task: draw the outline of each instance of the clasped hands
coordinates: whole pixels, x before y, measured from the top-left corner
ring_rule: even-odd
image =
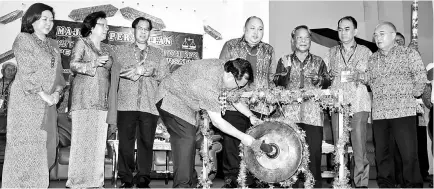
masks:
[[[108,62],[110,57],[108,56],[110,55],[102,55],[98,57],[96,61],[96,63],[95,61],[97,67],[102,67]]]
[[[146,60],[142,60],[142,61],[135,65],[125,69],[120,74],[121,77],[131,78],[134,80],[136,80],[141,76],[149,77],[153,75],[155,71],[155,68],[151,67],[145,67],[144,63],[145,61]]]
[[[38,93],[42,99],[43,100],[49,105],[47,106],[51,106],[54,105],[58,103],[60,99],[60,93],[57,91],[54,92],[50,94],[44,91],[42,91]]]
[[[318,84],[319,80],[320,82],[320,77],[317,73],[313,72],[309,73],[306,75],[306,77],[311,79],[312,84],[314,85]]]

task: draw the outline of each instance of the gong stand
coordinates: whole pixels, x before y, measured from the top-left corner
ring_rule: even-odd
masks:
[[[209,171],[212,166],[209,165],[211,162],[209,158],[209,154],[208,154],[210,142],[209,125],[210,119],[206,111],[200,111],[202,112],[202,116],[201,117],[203,121],[203,126],[202,124],[201,132],[204,138],[201,147],[201,153],[203,160],[202,159],[203,166],[202,171],[201,178],[198,184],[198,188],[203,187],[201,188],[208,189],[209,189],[212,182],[208,177],[208,175]]]
[[[341,153],[339,155],[339,178],[341,178],[341,179],[345,177],[344,164],[344,155],[345,154]],[[343,119],[343,112],[341,111],[337,111],[339,112],[338,117],[339,122],[338,123],[338,136],[343,136],[344,130],[343,131],[344,126]],[[338,90],[338,102],[339,104],[343,103],[343,94],[342,90]]]

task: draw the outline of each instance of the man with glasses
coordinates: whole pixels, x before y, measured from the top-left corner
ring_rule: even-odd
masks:
[[[291,54],[286,55],[279,59],[277,68],[275,81],[276,85],[282,86],[289,90],[307,89],[305,90],[327,87],[329,84],[329,78],[326,65],[322,58],[309,52],[311,44],[311,33],[307,26],[303,25],[297,27],[291,32],[292,42],[295,51]],[[321,162],[322,150],[323,128],[323,121],[322,110],[317,103],[312,100],[308,100],[299,104],[293,104],[285,105],[281,108],[286,118],[297,124],[300,128],[306,132],[306,142],[309,147],[309,168],[312,173],[315,180],[314,188],[321,188]],[[298,185],[299,181],[295,184]]]
[[[197,176],[194,169],[195,156],[196,128],[196,113],[201,110],[206,110],[213,125],[225,133],[229,136],[241,141],[245,146],[252,146],[253,150],[258,150],[257,146],[262,142],[256,140],[251,136],[244,133],[222,118],[225,113],[225,101],[218,101],[224,97],[226,92],[236,90],[254,81],[253,71],[249,62],[243,59],[237,58],[238,59],[226,61],[217,59],[206,59],[194,61],[187,63],[175,71],[161,82],[156,100],[158,101],[157,106],[160,113],[161,117],[169,132],[173,158],[174,180],[172,188],[184,188],[201,187],[196,185],[197,181]],[[252,124],[258,124],[262,121],[254,117],[249,108],[239,101],[235,105],[239,108],[238,111],[245,116],[250,118]]]
[[[354,153],[354,158],[355,162],[353,179],[356,188],[367,188],[369,180],[369,169],[370,167],[367,155],[366,145],[367,141],[367,126],[369,114],[371,111],[371,99],[367,89],[366,85],[346,81],[349,74],[357,72],[364,72],[367,67],[368,58],[373,54],[366,46],[356,43],[355,38],[358,32],[357,27],[357,21],[351,16],[342,17],[338,22],[338,35],[340,40],[340,44],[329,49],[325,58],[326,65],[328,63],[330,70],[330,76],[332,80],[331,88],[342,89],[345,101],[351,103],[351,107],[353,114],[351,121],[351,142]],[[338,113],[334,112],[332,115],[332,125],[334,144],[338,144],[339,134],[339,126]]]
[[[422,95],[427,79],[426,71],[420,55],[416,50],[406,47],[398,45],[395,41],[396,35],[396,28],[391,22],[383,22],[376,26],[374,34],[374,38],[379,50],[372,55],[369,59],[366,73],[360,72],[353,77],[371,86],[373,94],[373,104],[372,108],[373,124],[373,129],[375,145],[375,152],[378,171],[377,183],[380,188],[384,187],[391,188],[395,185],[393,176],[394,166],[393,153],[390,152],[390,137],[394,137],[403,161],[403,173],[404,187],[417,188],[423,187],[423,183],[419,167],[417,139],[417,131],[415,126],[416,120],[416,98]]]
[[[158,117],[159,114],[155,104],[156,91],[158,87],[158,83],[169,73],[169,65],[163,54],[163,50],[149,45],[147,43],[152,27],[152,22],[146,18],[140,17],[133,21],[132,26],[134,29],[135,42],[127,45],[113,47],[115,54],[114,58],[116,63],[121,65],[120,77],[117,102],[118,118],[117,122],[119,139],[119,176],[122,183],[121,187],[127,188],[132,187],[136,183],[139,188],[149,187],[150,179],[150,172],[152,167],[153,157],[153,146]],[[136,165],[134,159],[134,150],[137,138],[137,162],[138,172],[133,179],[132,173],[135,169]]]

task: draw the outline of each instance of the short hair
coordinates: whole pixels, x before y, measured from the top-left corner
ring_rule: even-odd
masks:
[[[256,19],[258,19],[263,23],[262,19],[256,16],[250,16],[250,17],[246,19],[244,27],[247,27],[247,25],[250,21],[251,20],[255,18]]]
[[[358,27],[356,19],[351,16],[346,16],[344,17],[340,19],[339,18],[338,24],[338,28],[340,23],[340,22],[344,20],[348,20],[348,21],[352,22],[352,23],[354,27],[354,29],[358,29],[356,28]]]
[[[7,66],[14,66],[12,67],[17,68],[16,64],[15,64],[11,62],[6,62],[2,64],[1,71],[2,75],[6,74],[4,73],[4,69],[5,70]]]
[[[241,80],[244,76],[246,73],[249,77],[248,78],[248,83],[252,83],[254,80],[253,70],[251,64],[246,60],[241,58],[237,58],[237,59],[230,60],[225,63],[224,66],[224,70],[233,74],[236,80]]]
[[[40,19],[41,17],[42,12],[46,11],[46,10],[50,11],[53,15],[53,19],[54,17],[54,11],[52,7],[42,3],[34,3],[36,4],[32,4],[27,10],[22,18],[21,28],[21,32],[27,33],[31,34],[34,33],[34,29],[32,24],[36,21]]]
[[[403,36],[404,35],[399,32],[396,32],[396,35],[402,37],[405,41],[405,37]]]
[[[397,30],[395,26],[392,22],[386,21],[380,23],[374,28],[376,29],[381,26],[383,25],[387,25],[392,28],[393,32],[397,32]]]
[[[300,29],[306,29],[311,37],[311,32],[309,28],[305,25],[300,25],[296,27],[295,27],[291,33],[291,38],[294,39],[296,31]]]
[[[96,25],[98,20],[101,19],[105,19],[106,17],[106,13],[102,11],[97,11],[99,12],[94,12],[88,15],[87,15],[83,21],[81,29],[81,35],[84,37],[88,37],[86,36],[90,35],[92,28],[94,28]]]
[[[144,20],[142,21],[147,21],[149,24],[149,30],[152,30],[153,28],[152,21],[149,19],[143,17],[139,17],[135,19],[132,23],[132,28],[136,29],[137,24],[141,21]]]

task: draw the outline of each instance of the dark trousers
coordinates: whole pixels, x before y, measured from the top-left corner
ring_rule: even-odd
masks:
[[[223,146],[222,153],[223,157],[222,162],[222,167],[225,178],[230,178],[236,181],[239,173],[240,167],[241,157],[239,156],[240,152],[239,146],[241,141],[238,139],[232,136],[222,132],[223,141]],[[245,116],[241,113],[237,111],[226,111],[223,117],[228,122],[241,132],[245,133],[250,126],[250,119]]]
[[[434,128],[433,123],[433,107],[431,107],[429,117],[428,130],[428,134],[431,140],[431,151],[432,155],[434,151],[433,146],[434,148],[433,143],[433,126]]]
[[[196,172],[194,168],[195,164],[195,156],[196,150],[195,146],[196,138],[196,128],[195,126],[176,116],[165,111],[160,108],[162,101],[156,104],[163,122],[166,126],[170,135],[170,140],[173,158],[173,169],[174,173],[173,188],[193,188],[197,187],[197,176]]]
[[[415,126],[416,120],[416,116],[409,116],[400,118],[390,119],[374,120],[373,127],[373,131],[376,151],[375,151],[378,174],[377,181],[379,187],[394,187],[396,183],[394,181],[394,168],[395,170],[393,153],[390,142],[392,137],[396,139],[397,147],[402,157],[403,179],[404,182],[403,187],[422,187],[423,181],[420,172],[418,156],[417,135],[417,130]]]
[[[235,181],[237,180],[240,168],[241,157],[239,156],[240,152],[239,146],[241,141],[234,137],[223,132],[220,132],[223,138],[222,161],[222,166],[223,172],[225,179],[229,178]],[[237,111],[226,111],[223,118],[240,131],[244,133],[251,127],[250,119],[241,113]],[[249,185],[254,183],[254,176],[248,172],[246,180],[246,184]],[[266,116],[256,112],[252,112],[259,118],[262,118]]]
[[[418,151],[418,156],[420,167],[420,171],[422,178],[429,176],[429,160],[427,150],[427,128],[424,126],[417,126],[417,131]]]
[[[429,174],[429,160],[427,150],[427,139],[426,135],[427,135],[426,127],[422,126],[419,126],[419,120],[416,116],[416,121],[415,125],[417,132],[418,157],[419,161],[419,167],[422,178],[426,178]],[[401,155],[398,149],[397,143],[395,138],[391,137],[392,140],[390,142],[392,151],[394,155],[395,175],[396,183],[402,185],[404,184],[403,173],[403,164]]]
[[[323,131],[323,127],[319,126],[315,126],[301,123],[296,124],[304,131],[305,131],[306,138],[305,139],[308,146],[310,156],[309,157],[309,169],[311,172],[315,180],[314,187],[317,188],[321,188],[322,186],[321,167],[322,147]],[[301,180],[298,180],[295,184],[294,188],[295,187],[300,184]]]
[[[118,166],[119,164],[118,172],[122,182],[129,183],[133,183],[133,177],[132,173],[135,169],[134,156],[134,149],[136,140],[137,138],[137,161],[138,173],[136,174],[137,184],[149,184],[150,180],[150,172],[152,167],[153,157],[153,146],[158,117],[158,116],[149,113],[136,111],[118,111],[118,124],[119,146],[119,159]]]

